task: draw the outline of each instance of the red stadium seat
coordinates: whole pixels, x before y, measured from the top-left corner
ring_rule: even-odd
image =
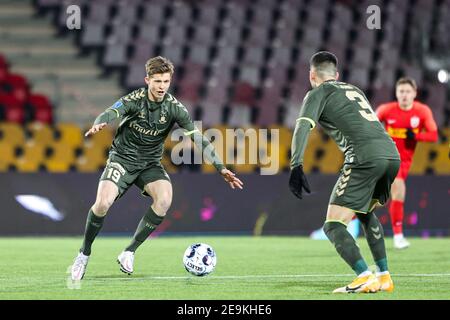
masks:
[[[26,79],[22,76],[18,74],[7,74],[5,80],[5,82],[9,84],[14,88],[28,88],[28,83]]]
[[[0,107],[3,111],[3,115],[6,121],[14,122],[19,123],[23,123],[25,118],[25,111],[23,107],[23,103],[12,94],[0,94]]]
[[[7,69],[8,65],[6,60],[4,56],[2,55],[0,55],[0,69]]]
[[[238,104],[245,104],[249,106],[253,105],[255,101],[255,88],[248,83],[246,82],[237,82],[235,86],[234,87],[234,92],[232,101]]]
[[[39,94],[31,94],[28,101],[32,107],[34,111],[34,120],[40,122],[51,124],[53,121],[52,107],[50,102],[46,96]]]

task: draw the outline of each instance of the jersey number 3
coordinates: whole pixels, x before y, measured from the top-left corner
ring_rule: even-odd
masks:
[[[346,96],[349,100],[354,101],[356,101],[363,110],[360,110],[359,113],[360,113],[362,117],[369,121],[378,121],[378,119],[376,115],[367,101],[364,96],[363,96],[359,93],[356,91],[352,90],[350,91],[346,91]]]

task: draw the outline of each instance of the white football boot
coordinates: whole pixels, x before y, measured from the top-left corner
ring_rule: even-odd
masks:
[[[131,275],[133,272],[134,256],[134,252],[128,251],[124,251],[118,256],[117,261],[120,266],[120,270],[125,273],[129,275]]]
[[[89,256],[87,256],[80,252],[75,259],[73,264],[71,268],[71,277],[72,281],[78,281],[82,280],[86,271],[87,263],[88,265]]]
[[[410,245],[410,243],[405,239],[403,235],[394,235],[394,248],[399,249],[405,249],[409,247]]]

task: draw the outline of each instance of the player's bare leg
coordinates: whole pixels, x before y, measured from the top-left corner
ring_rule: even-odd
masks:
[[[71,269],[71,276],[73,281],[81,280],[84,276],[91,251],[92,244],[102,227],[104,218],[118,194],[118,189],[116,185],[110,181],[102,180],[99,184],[95,203],[89,211],[87,219],[83,243],[79,253],[75,259]]]
[[[134,253],[139,246],[143,243],[162,221],[170,207],[172,200],[172,186],[170,182],[166,180],[159,180],[146,184],[144,190],[153,198],[153,204],[141,220],[133,237],[133,239],[129,246],[119,255],[118,260],[122,272],[130,274],[134,271]]]
[[[347,225],[352,219],[355,213],[351,209],[336,205],[329,205],[327,215],[327,219],[324,225],[324,230],[327,236],[334,245],[338,253],[341,257],[355,272],[358,276],[353,282],[346,286],[333,291],[333,293],[365,293],[378,291],[380,286],[378,279],[372,274],[362,256],[355,240],[347,230]]]
[[[404,204],[406,192],[406,185],[403,179],[396,178],[392,184],[391,193],[391,203],[389,209],[394,237],[394,247],[398,249],[403,249],[409,247],[410,243],[404,238],[403,231]]]

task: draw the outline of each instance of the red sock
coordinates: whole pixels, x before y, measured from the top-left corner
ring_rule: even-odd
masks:
[[[392,200],[389,208],[391,220],[394,235],[395,234],[399,234],[403,233],[403,228],[402,228],[404,212],[403,201],[393,200]]]

